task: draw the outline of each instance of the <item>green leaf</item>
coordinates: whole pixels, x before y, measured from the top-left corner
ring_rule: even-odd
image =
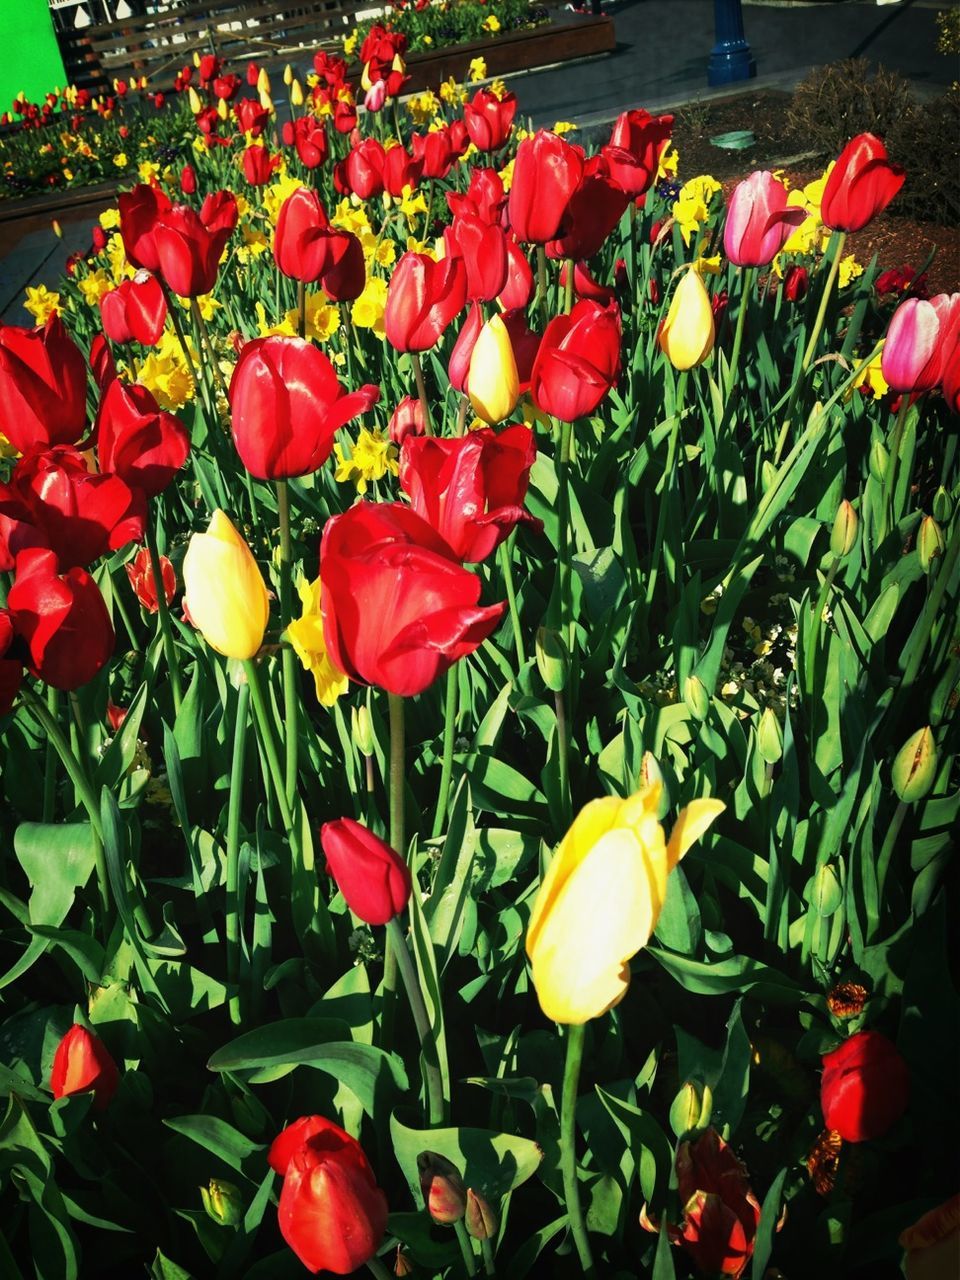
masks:
[[[623,1135],[634,1157],[644,1199],[649,1204],[659,1204],[665,1195],[673,1164],[673,1154],[671,1144],[653,1116],[598,1086],[595,1086],[598,1097]]]
[[[163,1124],[173,1131],[192,1140],[205,1150],[218,1158],[234,1170],[255,1183],[262,1179],[265,1146],[251,1141],[229,1124],[215,1116],[199,1115],[188,1115],[164,1120]]]
[[[158,1249],[157,1253],[150,1268],[150,1280],[194,1280],[192,1274],[169,1259]]]
[[[788,1170],[784,1168],[777,1176],[765,1196],[757,1229],[751,1274],[751,1280],[763,1280],[772,1250],[774,1233],[780,1217],[780,1208],[782,1192]]]
[[[672,1248],[669,1238],[666,1219],[665,1217],[661,1223],[653,1267],[651,1273],[651,1280],[676,1280]]]
[[[416,1156],[426,1150],[435,1151],[453,1162],[461,1172],[466,1185],[480,1189],[489,1200],[496,1201],[527,1180],[535,1173],[543,1157],[543,1151],[537,1143],[529,1139],[485,1129],[448,1127],[425,1130],[407,1128],[394,1112],[391,1118],[390,1128],[395,1154],[416,1203],[422,1202]]]
[[[758,989],[766,999],[777,1002],[796,1003],[803,995],[803,991],[794,980],[761,962],[745,956],[730,956],[713,962],[699,961],[670,952],[661,947],[650,945],[647,950],[685,989],[697,994],[720,995]]]
[[[137,751],[140,728],[147,701],[148,688],[145,682],[140,688],[130,705],[120,729],[116,734],[103,756],[97,768],[94,782],[95,790],[102,786],[114,787],[121,777],[128,772],[133,763]]]

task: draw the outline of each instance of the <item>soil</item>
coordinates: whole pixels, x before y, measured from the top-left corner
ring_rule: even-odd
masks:
[[[783,169],[792,186],[801,186],[818,177],[831,157],[804,148],[790,132],[786,118],[791,95],[773,90],[760,90],[753,94],[743,94],[706,103],[694,103],[677,111],[673,139],[679,153],[681,181],[706,172],[722,183],[728,196],[737,182],[756,169]],[[927,270],[927,284],[930,295],[960,290],[960,226],[945,226],[898,215],[895,199],[889,208],[861,231],[849,236],[846,249],[866,264],[876,252],[882,269],[904,266],[921,267],[936,249],[935,257]],[[709,138],[747,128],[755,134],[755,144],[746,150],[725,150],[711,143]]]

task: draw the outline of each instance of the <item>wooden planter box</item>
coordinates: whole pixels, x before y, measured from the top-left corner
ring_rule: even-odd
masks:
[[[115,201],[122,183],[116,179],[95,185],[35,193],[21,199],[4,197],[0,202],[0,223],[43,215],[53,219],[65,213],[90,206],[91,215]]]

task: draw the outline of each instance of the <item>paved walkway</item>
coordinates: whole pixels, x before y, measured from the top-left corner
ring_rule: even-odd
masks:
[[[617,50],[601,58],[510,76],[510,85],[520,98],[521,110],[538,126],[572,118],[582,125],[601,125],[631,106],[659,110],[753,86],[791,88],[815,65],[859,55],[910,78],[919,96],[941,94],[960,74],[957,58],[937,54],[936,11],[951,6],[931,0],[902,0],[892,5],[845,0],[805,3],[794,0],[744,0],[744,26],[757,66],[758,79],[714,91],[707,85],[707,66],[714,39],[714,0],[614,0],[603,8],[615,18]],[[54,288],[66,253],[87,241],[93,219],[87,215],[72,222],[62,243],[34,222],[16,245],[0,245],[0,322],[26,324],[30,319],[21,307],[24,286],[42,282]],[[578,15],[564,12],[561,20],[576,24]]]

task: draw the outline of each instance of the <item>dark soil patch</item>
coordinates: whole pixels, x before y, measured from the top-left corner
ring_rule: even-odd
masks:
[[[710,174],[723,184],[727,196],[738,181],[756,169],[783,169],[793,186],[802,185],[819,176],[829,159],[792,135],[786,122],[791,95],[773,90],[760,90],[706,103],[694,103],[677,111],[673,137],[679,156],[681,181],[700,174]],[[882,269],[907,265],[919,269],[936,249],[936,253],[927,273],[930,294],[960,290],[960,228],[897,215],[896,202],[862,231],[848,237],[847,250],[866,263],[876,252]],[[712,137],[740,130],[751,130],[755,136],[754,146],[744,150],[727,151],[709,142]]]

